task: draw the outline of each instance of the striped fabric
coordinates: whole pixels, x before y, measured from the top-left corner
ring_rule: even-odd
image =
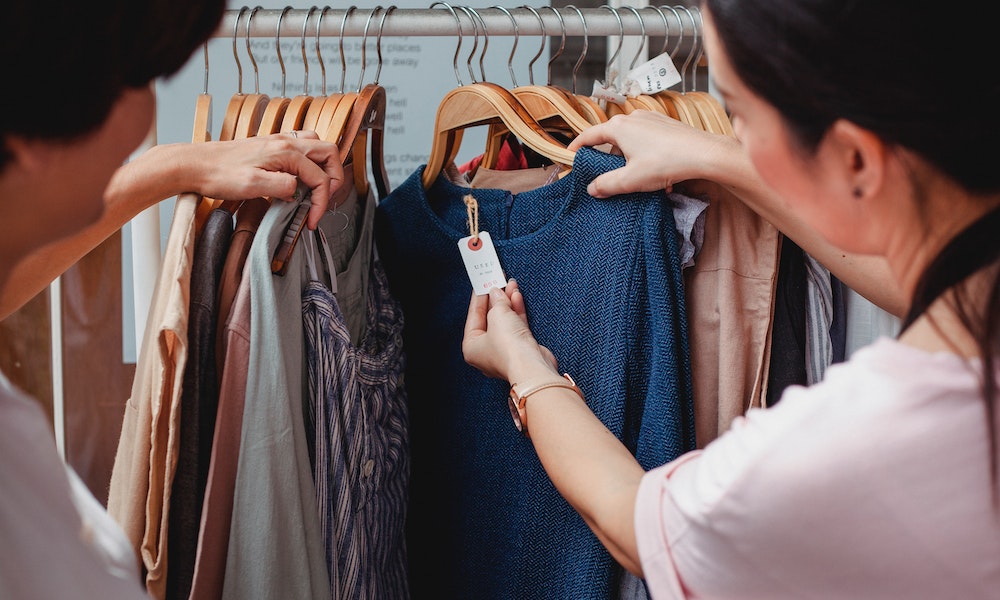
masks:
[[[833,324],[834,314],[832,282],[830,272],[815,259],[807,254],[803,253],[807,273],[805,347],[807,383],[811,385],[822,380],[827,367],[833,363],[833,344],[830,331]]]
[[[377,256],[373,261],[367,296],[367,330],[359,347],[353,346],[337,299],[325,285],[317,281],[310,282],[302,295],[310,410],[315,432],[315,459],[314,470],[317,498],[334,598],[394,600],[409,598],[404,535],[409,470],[407,405],[403,382],[402,313],[390,293]]]

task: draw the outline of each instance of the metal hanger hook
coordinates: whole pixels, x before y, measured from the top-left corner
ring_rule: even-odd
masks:
[[[698,47],[698,51],[695,60],[694,59],[692,74],[694,83],[692,85],[694,90],[696,89],[697,81],[697,69],[704,54],[705,47],[704,44],[704,29],[702,13],[699,7],[695,6],[693,9],[698,18],[699,24],[695,31],[695,38]],[[701,35],[698,34],[699,30],[701,30]]]
[[[603,5],[598,8],[604,8],[611,12],[617,20],[619,27],[619,37],[618,44],[614,52],[606,65],[605,76],[605,80],[608,85],[610,85],[611,73],[612,66],[615,62],[622,48],[624,40],[624,30],[623,23],[617,9],[614,8],[608,5]],[[581,14],[581,18],[583,18],[582,13]]]
[[[232,46],[234,58],[238,69],[238,94],[243,95],[243,72],[242,65],[238,57],[237,44],[239,23],[245,12],[249,10],[249,6],[244,6],[240,8],[234,23],[233,40]],[[207,54],[206,56],[206,66],[207,64]]]
[[[483,48],[479,56],[479,61],[481,80],[485,82],[487,80],[485,75],[484,64],[484,59],[488,45],[489,38],[487,28],[485,21],[475,8],[469,7],[463,7],[468,10],[479,23],[482,27],[484,39]]]
[[[286,6],[278,16],[275,34],[275,48],[281,72],[281,97],[286,97],[286,70],[280,46],[280,36],[281,24],[285,15],[293,8],[290,6]]]
[[[248,16],[245,31],[245,38],[246,48],[254,70],[255,94],[259,94],[259,76],[258,65],[252,51],[250,39],[250,30],[252,18],[257,11],[263,8],[259,5],[251,9],[251,10]]]
[[[688,67],[691,63],[694,57],[696,48],[698,44],[697,24],[691,11],[687,8],[683,6],[676,7],[685,12],[691,21],[693,32],[693,41],[688,53],[687,57],[681,69],[682,81],[682,93],[687,93],[687,80],[686,76]],[[698,68],[696,63],[692,72],[692,79],[696,77],[695,70]],[[696,84],[692,82],[692,90]]]
[[[647,7],[656,11],[664,22],[664,43],[660,51],[660,54],[666,54],[669,41],[670,28],[668,20],[661,7],[651,5]]]
[[[630,64],[630,70],[635,68],[637,62],[641,55],[646,43],[646,29],[641,15],[635,7],[631,6],[625,6],[622,8],[629,10],[635,14],[640,27],[640,45]]]
[[[564,52],[567,35],[564,19],[558,9],[551,6],[545,6],[541,8],[548,8],[554,13],[560,25],[561,33],[560,44],[557,52],[552,56],[550,58],[547,64],[547,85],[552,85],[552,65],[557,58]]]
[[[382,33],[385,21],[389,14],[398,7],[394,5],[390,5],[383,13],[379,25],[376,41],[376,47],[378,60],[374,83],[378,85],[381,70],[383,62],[381,45]]]
[[[519,31],[517,23],[514,17],[509,10],[504,7],[496,5],[493,8],[500,10],[508,16],[512,24],[514,35],[513,45],[508,60],[508,69],[511,79],[513,87],[518,87],[513,66],[513,61],[518,43],[519,39]]]
[[[538,51],[528,64],[529,80],[530,85],[534,85],[533,72],[533,66],[537,60],[541,56],[544,51],[547,39],[547,34],[544,22],[541,16],[535,8],[527,5],[522,5],[521,8],[531,11],[539,21],[541,43]]]
[[[433,8],[438,5],[441,5],[451,12],[452,16],[456,19],[458,42],[453,59],[453,68],[459,88],[463,85],[457,63],[462,41],[462,26],[461,21],[456,12],[451,6],[451,5],[445,2],[438,1],[431,4],[430,8]]]
[[[203,93],[208,95],[209,69],[209,62],[208,45],[207,41],[203,43],[204,51],[204,62],[205,66],[204,81],[204,86]]]
[[[339,50],[342,70],[339,93],[345,93],[346,66],[346,61],[343,44],[345,27],[349,16],[357,7],[353,5],[346,10],[341,24],[339,40]]]
[[[360,93],[363,79],[366,68],[366,50],[368,35],[368,30],[373,18],[383,7],[381,5],[374,7],[369,15],[364,28],[361,46],[362,53],[361,62],[361,73],[360,73],[356,92]]]
[[[314,12],[319,11],[318,7],[314,5],[308,9],[308,11],[304,18],[301,36],[301,55],[303,60],[304,70],[303,95],[309,95],[309,82],[308,84],[309,68],[306,47],[306,36],[308,23]],[[319,31],[319,27],[317,24],[317,32]]]
[[[326,97],[327,93],[327,85],[325,64],[321,55],[320,42],[320,38],[322,26],[322,21],[327,11],[333,9],[327,4],[321,11],[317,21],[315,40],[315,48],[318,61],[321,71],[321,94]]]
[[[589,44],[585,17],[580,9],[573,5],[567,5],[566,8],[573,10],[579,15],[583,29],[583,47],[579,58],[574,66],[572,73],[572,90],[573,94],[577,94],[577,75],[579,68],[585,60]]]
[[[469,18],[473,28],[474,38],[474,42],[469,55],[467,58],[467,67],[472,83],[477,83],[478,81],[475,76],[472,65],[472,60],[478,47],[479,35],[479,29],[478,24],[468,6],[458,6]]]

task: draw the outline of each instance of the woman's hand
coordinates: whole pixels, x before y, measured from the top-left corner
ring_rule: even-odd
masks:
[[[511,279],[505,289],[493,288],[488,295],[473,295],[470,304],[462,347],[465,360],[488,376],[504,379],[508,381],[552,374],[558,377],[556,358],[548,349],[538,344],[528,326],[523,296],[516,281]]]
[[[626,159],[626,166],[598,176],[589,184],[588,192],[591,196],[602,198],[624,193],[671,190],[674,184],[691,179],[714,179],[725,174],[726,163],[733,160],[733,152],[742,153],[742,148],[734,138],[701,130],[659,113],[646,110],[637,110],[627,115],[617,115],[605,122],[586,129],[573,140],[568,148],[574,151],[584,146],[594,146],[609,143],[619,150]]]
[[[311,189],[312,206],[306,223],[313,229],[327,208],[331,198],[344,182],[344,174],[336,144],[319,140],[313,131],[298,131],[229,141],[183,144],[173,154],[175,160],[180,161],[179,170],[186,164],[190,175],[180,177],[180,181],[193,183],[196,187],[186,190],[219,200],[241,200],[263,196],[291,200],[295,194],[298,180]]]

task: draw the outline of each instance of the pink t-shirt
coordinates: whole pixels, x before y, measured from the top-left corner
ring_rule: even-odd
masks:
[[[1000,514],[992,505],[987,423],[977,375],[982,364],[945,353],[932,354],[883,338],[855,353],[849,362],[830,367],[823,382],[808,388],[791,386],[773,409],[754,409],[703,450],[691,452],[646,474],[640,485],[635,514],[637,541],[645,578],[653,599],[676,598],[1000,598]]]

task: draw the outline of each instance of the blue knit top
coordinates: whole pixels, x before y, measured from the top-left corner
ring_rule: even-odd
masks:
[[[469,234],[464,196],[471,191],[440,177],[426,193],[421,184],[422,166],[380,203],[376,218],[376,241],[394,296],[400,301],[405,318],[404,343],[408,358],[405,376],[410,411],[411,469],[407,537],[411,591],[414,598],[580,599],[613,597],[622,571],[586,525],[550,483],[528,439],[516,431],[507,408],[507,383],[486,377],[463,360],[461,345],[471,288],[456,242]],[[516,195],[503,190],[475,189],[481,230],[490,232],[507,277],[516,277],[524,294],[529,323],[538,341],[553,351],[562,370],[574,376],[594,412],[648,470],[695,448],[693,409],[683,290],[672,212],[663,193],[628,194],[600,201],[586,194],[587,184],[598,175],[623,165],[623,159],[585,147],[578,151],[571,173],[555,183]]]

